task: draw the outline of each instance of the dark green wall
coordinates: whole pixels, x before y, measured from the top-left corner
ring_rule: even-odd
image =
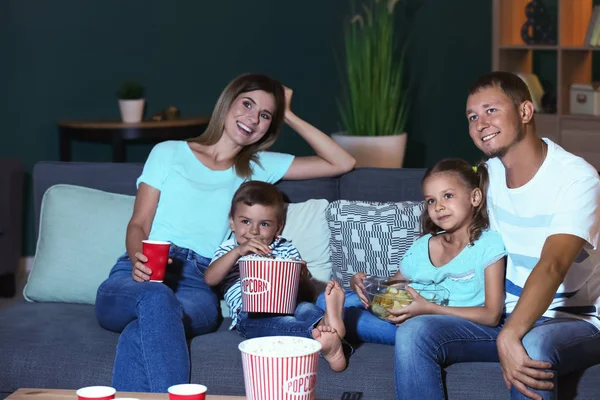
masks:
[[[335,53],[341,49],[343,23],[348,16],[351,2],[347,0],[178,1],[140,0],[3,0],[0,4],[0,109],[3,124],[0,133],[0,156],[21,159],[29,171],[38,160],[58,160],[57,121],[63,119],[119,119],[115,90],[123,80],[138,79],[147,87],[148,116],[170,104],[180,107],[183,116],[209,114],[219,93],[229,80],[243,72],[252,71],[270,74],[295,90],[293,108],[298,114],[328,133],[340,130],[335,97],[340,93]],[[422,6],[411,15],[413,40],[409,55],[410,79],[414,87],[407,166],[428,166],[445,155],[476,159],[478,154],[467,135],[464,108],[467,86],[478,75],[490,69],[491,2],[479,0],[420,0]],[[74,147],[73,156],[75,161],[109,161],[110,153],[108,146],[82,143]],[[301,155],[311,154],[311,149],[290,130],[285,130],[274,149]],[[30,178],[28,179],[24,254],[34,253]],[[143,163],[149,146],[128,147],[128,160]]]

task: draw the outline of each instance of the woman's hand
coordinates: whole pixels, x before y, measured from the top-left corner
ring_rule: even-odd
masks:
[[[138,282],[142,282],[150,280],[150,275],[151,277],[152,270],[144,264],[149,260],[146,256],[140,252],[135,252],[135,261],[131,260],[133,265],[132,272],[132,277],[134,281]],[[173,263],[172,258],[168,258],[168,265]]]
[[[358,272],[351,278],[350,283],[351,288],[358,296],[361,302],[365,308],[369,308],[369,301],[365,293],[365,289],[363,281],[366,279],[366,274],[362,272]]]
[[[285,107],[284,118],[287,123],[288,119],[292,114],[291,107],[291,101],[293,93],[293,90],[289,88],[284,86],[285,102]]]
[[[257,239],[253,238],[237,247],[239,256],[241,257],[245,256],[249,254],[255,254],[263,256],[266,256],[272,253],[272,251],[269,246]]]
[[[433,304],[425,299],[417,292],[409,286],[407,286],[406,289],[413,299],[411,304],[399,309],[388,309],[391,315],[388,318],[389,321],[399,325],[403,322],[412,317],[424,314],[429,314],[432,312],[430,310]]]

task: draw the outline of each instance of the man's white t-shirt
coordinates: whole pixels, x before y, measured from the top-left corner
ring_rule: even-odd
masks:
[[[490,177],[488,196],[488,206],[491,228],[501,234],[508,254],[506,277],[506,312],[511,313],[515,307],[529,274],[538,262],[546,239],[553,234],[569,234],[583,238],[587,243],[574,262],[544,316],[551,317],[573,317],[585,319],[600,328],[600,252],[597,248],[600,234],[600,182],[597,171],[583,159],[568,152],[550,140],[544,139],[548,146],[547,156],[534,178],[522,187],[510,189],[506,185],[505,168],[498,158],[487,160]]]

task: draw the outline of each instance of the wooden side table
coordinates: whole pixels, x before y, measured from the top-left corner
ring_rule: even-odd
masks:
[[[139,143],[156,143],[168,140],[183,140],[200,135],[210,120],[208,116],[191,119],[183,119],[159,121],[144,121],[137,123],[78,121],[62,121],[58,123],[60,146],[60,161],[71,161],[71,144],[72,140],[101,143],[107,143],[112,145],[112,162],[125,162],[125,144],[134,142]]]

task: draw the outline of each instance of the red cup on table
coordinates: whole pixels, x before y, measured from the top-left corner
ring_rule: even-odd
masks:
[[[90,386],[88,387],[81,388],[76,391],[76,395],[78,396],[78,400],[110,400],[115,398],[116,389],[111,387],[105,386]]]
[[[150,277],[150,282],[163,282],[169,257],[170,243],[168,242],[152,240],[142,240],[143,246],[142,252],[149,260],[144,264],[152,270]]]
[[[180,384],[168,387],[169,399],[172,400],[205,400],[206,398],[207,387],[203,385],[197,384]]]

